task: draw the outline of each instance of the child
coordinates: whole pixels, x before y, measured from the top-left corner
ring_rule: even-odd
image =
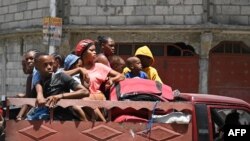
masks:
[[[112,55],[114,56],[110,56],[109,59],[110,65],[112,69],[120,73],[122,73],[124,68],[125,68],[125,62],[121,57],[117,55]]]
[[[58,59],[57,55],[56,54],[55,52],[52,56],[54,60],[53,67],[54,72],[57,73],[63,72],[68,75],[71,76],[75,76],[76,74],[80,74],[79,76],[79,78],[81,74],[81,79],[80,79],[83,85],[84,83],[84,86],[89,87],[88,81],[89,83],[89,78],[87,73],[85,69],[78,67],[75,68],[70,70],[63,70],[65,69],[61,68],[61,65],[59,64],[64,64],[64,62],[62,63],[59,61],[63,61],[62,57],[59,57],[62,59]],[[32,85],[33,87],[39,82],[41,78],[40,79],[40,74],[37,70],[33,75],[32,81]],[[38,99],[37,104],[39,105],[43,105],[44,103],[44,99]]]
[[[63,63],[64,59],[62,55],[61,57],[61,55],[57,53],[54,53],[50,55],[54,58],[54,65],[53,65],[55,72],[59,73],[59,72],[63,71],[63,65],[64,61]],[[40,73],[36,71],[33,73],[32,84],[32,88],[35,86],[40,79]]]
[[[72,70],[79,67],[82,67],[82,63],[81,59],[77,56],[73,54],[70,54],[65,58],[64,63],[64,71],[67,71]],[[82,83],[81,82],[80,74],[75,74],[77,75],[73,75],[72,78],[74,78],[78,83]]]
[[[60,68],[62,68],[64,65],[64,56],[61,55],[57,53],[53,53],[51,54],[54,58],[56,63],[55,62],[55,67]]]
[[[140,59],[137,57],[129,57],[126,62],[127,67],[130,69],[130,72],[126,73],[125,76],[127,78],[133,78],[137,77],[145,79],[148,79],[148,77],[146,73],[140,70],[142,70],[142,65]]]
[[[151,66],[154,62],[154,59],[152,54],[150,50],[147,46],[143,46],[139,48],[138,48],[135,53],[135,56],[139,58],[141,60],[142,68],[143,71],[146,72],[147,75],[150,80],[154,80],[159,82],[162,83],[161,79],[160,78],[156,69]],[[125,74],[130,71],[128,68],[125,68],[123,71],[124,75]]]
[[[50,55],[43,53],[38,53],[35,58],[35,66],[38,71],[40,74],[40,79],[38,83],[36,85],[37,100],[41,102],[42,100],[47,106],[52,107],[54,107],[57,102],[61,99],[66,98],[80,98],[89,96],[89,91],[83,86],[77,82],[71,77],[62,72],[56,73],[54,73],[54,58]],[[46,107],[37,107],[39,108],[35,108],[34,112],[30,113],[27,117],[28,120],[44,119],[48,119],[48,108]],[[70,89],[74,90],[74,92],[70,92]]]
[[[78,68],[78,67],[82,67],[82,63],[81,59],[77,56],[73,54],[70,54],[65,58],[64,63],[64,71],[67,71]],[[83,110],[82,110],[80,106],[72,106],[72,108],[78,115],[80,120],[85,121],[89,120],[88,119],[86,115]],[[77,82],[81,84],[87,88],[89,87],[88,83],[85,82],[87,81],[83,81],[81,76],[78,72],[78,74],[72,76],[72,78],[76,80]]]

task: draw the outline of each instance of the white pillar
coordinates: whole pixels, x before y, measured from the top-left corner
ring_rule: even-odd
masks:
[[[201,36],[201,47],[200,51],[199,72],[199,79],[200,83],[199,84],[199,92],[202,93],[208,93],[208,82],[209,60],[209,52],[212,47],[212,43],[213,37],[212,33],[208,32],[210,33],[202,33]]]
[[[52,17],[56,17],[56,0],[50,0],[50,16]],[[51,54],[55,52],[55,46],[51,46],[50,44],[49,49],[49,54]]]

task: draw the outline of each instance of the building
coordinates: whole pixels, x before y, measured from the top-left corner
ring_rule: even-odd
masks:
[[[246,99],[250,99],[250,28],[250,0],[56,0],[57,16],[63,18],[63,32],[61,45],[57,47],[57,51],[63,54],[69,53],[70,51],[80,39],[87,38],[96,39],[98,35],[103,35],[113,37],[117,44],[117,53],[125,57],[129,55],[133,55],[136,48],[142,45],[149,45],[153,53],[156,61],[154,65],[159,71],[161,77],[165,83],[170,85],[175,89],[177,88],[184,92],[214,93],[219,95],[238,96]],[[0,71],[0,91],[2,95],[15,95],[17,92],[24,91],[26,77],[23,73],[21,67],[21,56],[27,49],[36,48],[42,51],[48,51],[48,46],[42,44],[43,35],[42,32],[42,18],[50,15],[50,0],[0,0],[0,60],[1,64]]]

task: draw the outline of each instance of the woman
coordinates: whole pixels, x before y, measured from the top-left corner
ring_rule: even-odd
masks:
[[[107,78],[110,78],[108,79],[109,81],[108,82],[110,86],[114,83],[121,81],[125,79],[124,75],[115,71],[109,67],[101,63],[97,63],[95,62],[96,56],[96,47],[94,41],[93,41],[89,39],[84,39],[86,40],[81,40],[77,45],[75,49],[75,54],[81,58],[83,68],[85,68],[89,76],[89,85],[90,97],[87,99],[96,100],[104,100],[106,99],[104,95],[100,90],[100,87],[102,83],[106,82]],[[95,112],[104,122],[105,120],[101,113],[99,109],[95,109]]]
[[[104,65],[100,63],[96,63],[95,61],[96,57],[96,47],[94,41],[93,41],[89,39],[85,39],[85,40],[80,41],[77,45],[75,49],[75,54],[80,57],[83,63],[83,68],[85,68],[86,69],[88,74],[89,74],[90,80],[90,85],[89,89],[91,94],[96,94],[100,93],[100,89],[99,91],[100,86],[104,81],[105,83],[106,78],[109,77],[109,82],[112,84],[120,81],[125,79],[125,78],[122,74],[115,71],[109,67]]]
[[[97,55],[96,60],[94,61],[101,63],[110,67],[109,58],[110,57],[114,55],[115,53],[115,44],[114,40],[110,37],[102,36],[98,36],[97,40],[98,40],[97,44],[100,48],[101,49],[101,53]]]

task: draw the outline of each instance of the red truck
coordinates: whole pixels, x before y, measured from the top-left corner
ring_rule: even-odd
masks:
[[[96,141],[112,140],[127,141],[133,140],[140,141],[148,140],[159,141],[171,140],[176,141],[210,141],[217,140],[220,136],[220,129],[224,126],[226,117],[231,113],[235,112],[239,114],[239,122],[244,125],[250,125],[250,107],[249,103],[239,99],[221,96],[202,94],[194,94],[182,93],[172,101],[155,103],[156,102],[134,101],[95,101],[67,100],[60,100],[57,105],[62,107],[66,107],[74,105],[78,105],[84,107],[89,107],[93,109],[103,107],[107,112],[107,122],[91,121],[87,122],[79,121],[63,121],[53,120],[53,109],[51,109],[51,117],[49,121],[26,121],[28,120],[17,121],[8,117],[10,113],[9,108],[10,105],[20,106],[24,104],[35,106],[35,99],[23,98],[9,98],[6,100],[7,104],[5,120],[6,124],[5,133],[1,140],[12,141],[66,141],[70,140],[75,141],[81,140]],[[115,113],[116,109],[125,113],[127,109],[132,109],[139,112],[146,111],[148,118],[148,122],[123,122],[117,123],[112,118]],[[170,118],[172,122],[165,123],[159,122],[151,122],[152,116],[155,110],[163,112],[168,116],[174,113],[182,113],[191,117],[190,121],[184,122],[178,122],[178,117]]]

